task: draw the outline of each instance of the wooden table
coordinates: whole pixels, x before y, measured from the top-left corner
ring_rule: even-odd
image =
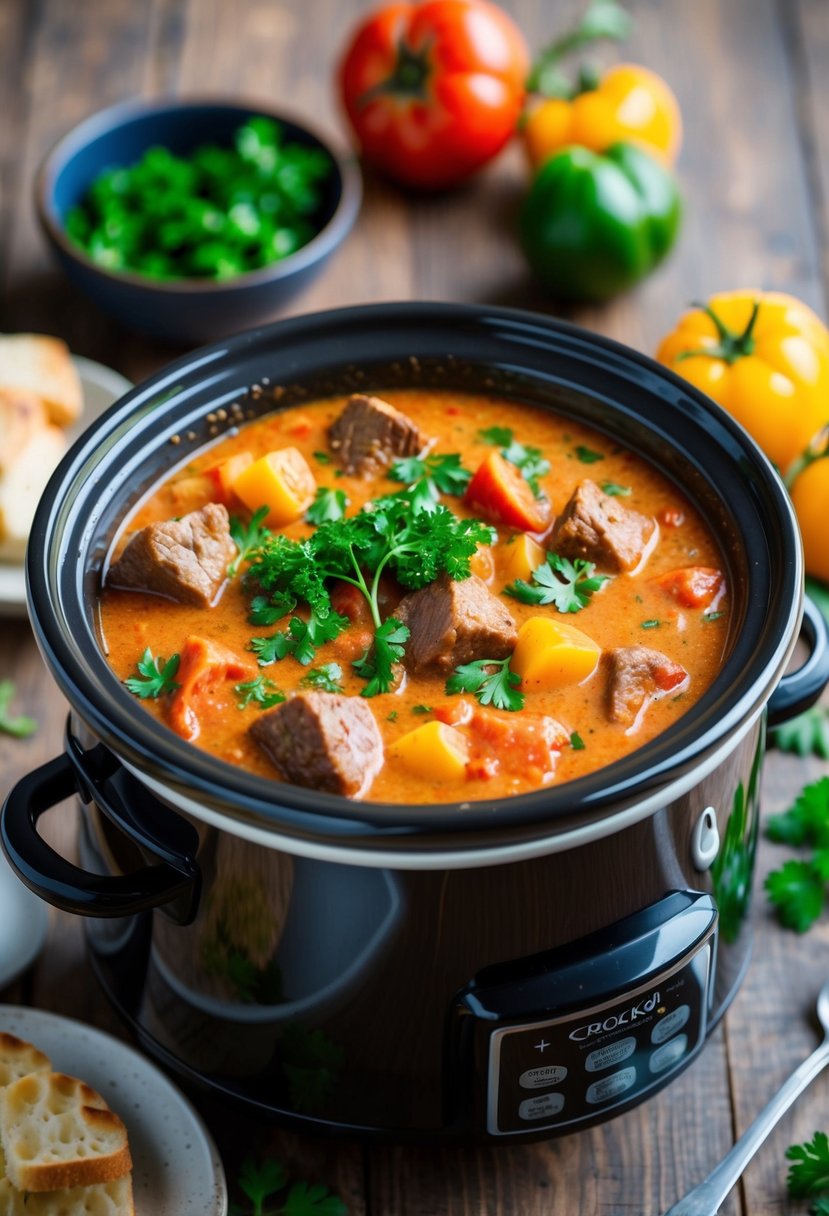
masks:
[[[687,202],[684,234],[670,262],[644,286],[608,307],[575,313],[580,323],[649,352],[686,302],[725,287],[758,286],[791,291],[825,314],[829,265],[829,4],[822,0],[629,0],[637,23],[625,55],[664,73],[678,93],[687,125],[679,171]],[[32,178],[39,159],[61,133],[98,108],[140,93],[223,93],[283,104],[336,130],[340,125],[331,88],[332,67],[348,21],[369,6],[362,0],[91,0],[0,0],[0,329],[57,332],[79,353],[101,360],[137,380],[176,354],[117,327],[71,291],[50,263],[32,213]],[[329,1144],[244,1126],[208,1112],[233,1178],[245,1140],[271,1147],[296,1174],[325,1182],[340,1193],[355,1216],[471,1216],[508,1213],[517,1216],[656,1216],[711,1168],[792,1068],[816,1043],[811,1008],[829,961],[829,926],[825,922],[803,939],[780,930],[769,915],[759,881],[782,852],[764,843],[759,855],[755,959],[739,997],[698,1061],[668,1089],[635,1111],[588,1132],[536,1146],[463,1151]],[[445,197],[414,199],[370,176],[358,227],[326,273],[293,309],[301,312],[348,303],[418,297],[508,304],[551,311],[528,278],[512,232],[526,173],[517,147],[465,188]],[[59,750],[65,710],[24,623],[0,620],[0,674],[18,682],[20,707],[38,715],[41,730],[26,742],[0,738],[0,790]],[[85,964],[80,923],[54,914],[48,945],[33,972],[0,996],[75,1016],[123,1035]],[[784,1147],[829,1125],[826,1079],[814,1086],[770,1141],[722,1211],[755,1215],[806,1211],[784,1199]],[[765,811],[787,807],[803,783],[828,767],[771,753],[765,769]],[[537,46],[574,13],[574,0],[504,0]],[[69,805],[51,814],[51,839],[72,855],[76,812]]]

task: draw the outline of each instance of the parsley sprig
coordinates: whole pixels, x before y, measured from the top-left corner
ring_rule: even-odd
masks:
[[[458,666],[446,682],[445,689],[448,694],[467,692],[474,694],[480,703],[485,706],[491,704],[496,708],[512,711],[520,711],[524,705],[524,696],[518,689],[520,677],[509,669],[510,657],[500,660],[485,659]]]
[[[349,624],[348,618],[332,610],[312,609],[308,619],[297,616],[290,617],[286,631],[278,631],[272,635],[251,638],[248,648],[256,655],[259,666],[266,666],[292,655],[303,667],[311,664],[316,656],[317,649],[327,642],[333,641]]]
[[[829,759],[829,708],[823,705],[816,705],[775,728],[772,737],[773,744],[782,751],[795,753],[800,756],[815,755],[823,759]]]
[[[785,813],[770,817],[766,827],[767,836],[773,841],[797,847],[810,847],[812,856],[804,859],[789,859],[782,866],[768,874],[765,881],[765,888],[782,924],[800,933],[806,932],[821,914],[825,903],[827,883],[829,879],[829,777],[824,777],[804,788],[792,806]]]
[[[260,674],[249,681],[234,684],[234,691],[239,698],[237,702],[237,709],[242,710],[253,704],[262,709],[270,708],[285,701],[287,697],[272,681]]]
[[[23,715],[14,716],[9,712],[9,708],[16,691],[15,684],[10,680],[1,680],[0,685],[0,731],[18,738],[23,738],[32,734],[37,728],[37,723],[33,718]]]
[[[537,479],[550,471],[550,462],[543,455],[540,449],[526,446],[515,439],[512,429],[503,427],[495,426],[479,431],[479,436],[487,442],[501,448],[501,455],[521,472],[536,499],[544,497]]]
[[[608,576],[594,575],[595,565],[583,559],[570,560],[550,551],[545,563],[533,571],[531,583],[518,579],[504,588],[505,593],[523,603],[538,605],[553,604],[561,614],[578,612],[587,605],[594,592],[600,589],[607,580]]]
[[[244,524],[238,517],[230,517],[230,535],[239,552],[235,560],[228,566],[227,575],[229,579],[233,579],[237,573],[241,563],[248,558],[249,554],[261,544],[266,536],[270,535],[269,529],[265,527],[263,522],[269,513],[269,507],[265,504],[253,514],[248,524]]]
[[[283,1163],[273,1158],[265,1158],[258,1163],[251,1157],[243,1162],[238,1179],[239,1188],[250,1202],[250,1206],[232,1205],[231,1216],[346,1216],[347,1208],[343,1201],[322,1184],[312,1184],[305,1181],[294,1182],[288,1191],[276,1201],[276,1197],[288,1187],[288,1175]]]
[[[318,486],[314,501],[306,512],[306,520],[311,523],[317,525],[330,520],[342,519],[349,501],[344,491],[326,486]]]
[[[341,682],[343,674],[341,666],[335,662],[329,662],[318,667],[312,668],[300,679],[300,684],[304,687],[308,687],[332,693],[343,693],[343,686]]]
[[[180,663],[180,656],[177,652],[167,660],[160,657],[155,658],[148,646],[136,665],[139,676],[128,677],[124,682],[128,690],[141,699],[155,699],[172,692],[181,687],[175,679]]]
[[[368,602],[375,631],[374,646],[354,664],[355,670],[369,682],[362,694],[369,696],[389,691],[393,683],[393,665],[402,655],[409,628],[397,621],[383,623],[378,600],[381,577],[386,570],[406,589],[416,590],[427,585],[444,572],[456,580],[470,576],[469,562],[480,544],[492,543],[492,528],[475,519],[461,519],[439,503],[430,511],[417,509],[407,489],[367,504],[356,516],[323,522],[309,538],[294,541],[283,535],[270,535],[252,556],[246,581],[258,591],[250,607],[257,623],[272,623],[302,601],[311,609],[312,633],[320,634],[325,622],[346,625],[348,620],[333,612],[327,583],[333,579],[356,586]],[[287,650],[302,661],[301,652],[310,663],[318,639],[308,638],[308,649]],[[269,652],[263,648],[257,652],[261,663]],[[292,636],[295,627],[292,620],[288,628]]]
[[[825,1132],[815,1132],[813,1139],[802,1144],[796,1144],[789,1147],[786,1152],[786,1158],[794,1163],[789,1167],[787,1178],[787,1187],[790,1195],[797,1197],[814,1196],[824,1192],[829,1192],[829,1138]],[[825,1212],[829,1210],[825,1203],[820,1202],[812,1210],[816,1212]]]
[[[471,471],[463,467],[459,454],[442,454],[434,453],[423,458],[409,457],[396,461],[391,465],[388,476],[391,480],[406,483],[413,511],[433,512],[440,499],[441,494],[462,496],[472,477]]]

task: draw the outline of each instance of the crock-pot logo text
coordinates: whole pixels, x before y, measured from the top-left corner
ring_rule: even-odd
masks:
[[[578,1042],[583,1041],[600,1034],[612,1031],[619,1027],[624,1027],[651,1013],[660,1002],[660,993],[657,991],[635,1005],[621,1012],[610,1015],[602,1021],[592,1022],[579,1027],[569,1034],[569,1039]]]

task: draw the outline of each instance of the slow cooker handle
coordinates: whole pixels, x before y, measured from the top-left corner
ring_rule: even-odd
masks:
[[[809,656],[803,665],[795,671],[784,675],[768,702],[768,725],[773,728],[784,723],[812,706],[819,698],[829,682],[829,627],[823,613],[809,597],[805,596],[801,634],[810,649]]]
[[[62,754],[25,776],[12,788],[0,812],[0,843],[13,869],[26,886],[45,901],[68,912],[85,916],[111,918],[135,915],[161,905],[176,904],[175,921],[185,924],[192,920],[199,902],[200,870],[193,857],[198,839],[196,831],[171,811],[176,827],[192,832],[193,851],[164,848],[162,841],[145,837],[135,842],[161,860],[125,875],[103,876],[85,871],[63,858],[44,841],[37,829],[38,820],[48,809],[76,794],[120,818],[116,791],[107,789],[110,777],[121,767],[102,745],[85,754],[71,737],[67,744],[75,750],[73,755]],[[179,830],[178,846],[185,835]]]

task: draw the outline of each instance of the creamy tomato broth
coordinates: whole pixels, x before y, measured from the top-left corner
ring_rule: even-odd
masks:
[[[245,526],[260,503],[252,463],[269,453],[297,449],[314,477],[288,469],[287,484],[305,504],[298,519],[271,527],[272,533],[296,540],[312,536],[316,527],[306,520],[307,498],[320,487],[345,493],[349,518],[371,501],[407,490],[380,462],[402,459],[378,450],[368,470],[348,471],[346,444],[328,432],[347,407],[347,397],[321,400],[269,415],[220,440],[158,487],[128,520],[101,598],[102,632],[108,660],[120,680],[131,680],[142,708],[213,755],[273,780],[287,778],[377,801],[424,803],[499,797],[569,780],[609,764],[666,730],[699,699],[720,669],[726,638],[729,604],[722,554],[698,511],[666,476],[606,436],[538,408],[492,396],[411,388],[381,393],[382,399],[415,423],[417,435],[397,439],[398,453],[415,442],[421,455],[458,455],[457,465],[473,474],[496,453],[517,473],[519,502],[532,518],[520,528],[491,485],[439,498],[456,517],[482,519],[493,528],[492,543],[477,546],[470,571],[514,622],[519,642],[499,643],[498,666],[475,668],[482,680],[500,670],[508,696],[520,693],[521,709],[481,704],[487,688],[446,692],[455,667],[490,658],[487,639],[472,638],[457,665],[452,653],[437,656],[442,665],[407,671],[406,644],[390,690],[366,697],[369,682],[359,662],[371,649],[375,627],[365,595],[347,582],[328,580],[333,606],[349,623],[303,664],[291,653],[260,666],[251,639],[291,634],[290,618],[309,619],[305,602],[267,625],[249,621],[253,598],[268,599],[242,559],[235,577],[222,583],[211,605],[177,602],[175,585],[142,589],[143,574],[117,564],[128,542],[152,524],[189,519],[209,502],[221,503]],[[250,727],[271,715],[292,736],[297,724],[277,717],[293,698],[339,690],[369,712],[382,742],[382,764],[348,721],[333,728],[359,749],[351,760],[363,773],[362,787],[318,776],[312,755],[298,773],[281,768]],[[605,514],[639,521],[641,554],[628,555],[629,570],[600,550],[598,561],[573,556],[585,543],[561,522],[586,483]],[[555,604],[526,603],[504,592],[518,578],[537,591],[566,578],[582,562],[577,588],[592,580],[579,610],[562,612]],[[397,607],[411,592],[384,574],[377,599],[382,618],[400,615],[414,633],[418,606]],[[136,665],[148,648],[155,660],[182,656],[170,679],[149,686]],[[596,658],[565,639],[561,658],[539,618],[584,634],[596,646]],[[559,537],[571,566],[553,570],[545,555]],[[436,583],[433,597],[470,591],[460,581],[445,591]],[[540,467],[531,489],[517,466],[524,456],[524,472]],[[304,735],[296,741],[295,755],[312,745]],[[434,724],[413,743],[408,736],[428,723]],[[546,566],[538,583],[531,570]]]

